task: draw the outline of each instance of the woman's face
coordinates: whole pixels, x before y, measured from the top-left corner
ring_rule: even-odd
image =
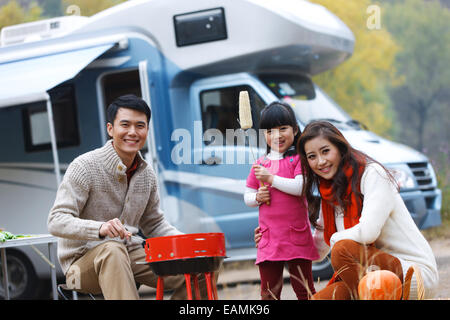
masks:
[[[305,152],[308,164],[315,174],[327,180],[332,179],[335,175],[338,169],[341,159],[341,155],[339,149],[327,139],[321,136],[309,140],[305,144]]]

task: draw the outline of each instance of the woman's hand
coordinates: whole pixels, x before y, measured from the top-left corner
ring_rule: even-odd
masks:
[[[264,182],[271,184],[273,183],[273,176],[264,166],[258,165],[253,165],[255,176],[259,181]]]
[[[259,188],[256,194],[256,201],[258,201],[260,203],[266,203],[270,201],[270,193],[267,186],[263,186]]]
[[[254,231],[254,235],[255,247],[257,248],[260,241],[262,237],[261,229],[258,225],[257,229],[256,227]]]

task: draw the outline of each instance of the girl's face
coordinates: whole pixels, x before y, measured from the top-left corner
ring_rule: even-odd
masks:
[[[321,136],[319,136],[310,140],[306,142],[304,147],[307,160],[310,167],[314,173],[323,178],[329,180],[333,178],[337,172],[341,159],[341,155],[339,149],[327,139]]]
[[[297,134],[298,129],[294,130],[293,126],[287,125],[278,126],[270,129],[265,130],[264,134],[267,144],[270,146],[271,150],[278,151],[276,152],[282,153],[286,152],[289,147],[293,144],[295,135]]]

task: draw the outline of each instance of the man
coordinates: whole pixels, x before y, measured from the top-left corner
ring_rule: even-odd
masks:
[[[156,287],[157,277],[148,266],[135,263],[145,261],[145,252],[136,234],[140,228],[146,237],[164,236],[182,234],[166,221],[159,207],[160,202],[156,177],[153,170],[142,157],[139,151],[144,145],[148,134],[151,111],[145,101],[133,95],[127,95],[117,98],[107,109],[107,131],[111,139],[102,147],[86,153],[76,158],[69,166],[57,193],[54,205],[49,214],[48,227],[50,233],[60,238],[58,242],[58,258],[66,277],[67,287],[95,294],[102,293],[105,299],[139,299],[135,282]],[[165,277],[165,288],[176,289],[173,298],[184,299],[186,295],[183,276]],[[202,296],[207,291],[202,280]]]

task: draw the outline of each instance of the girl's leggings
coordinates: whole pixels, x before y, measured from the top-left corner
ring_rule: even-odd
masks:
[[[262,300],[280,299],[281,292],[283,284],[283,269],[285,264],[287,263],[290,276],[290,281],[293,289],[296,295],[299,300],[307,300],[311,295],[315,294],[315,290],[312,273],[312,264],[311,260],[301,259],[294,259],[287,261],[265,261],[258,264],[261,280],[261,296]]]

